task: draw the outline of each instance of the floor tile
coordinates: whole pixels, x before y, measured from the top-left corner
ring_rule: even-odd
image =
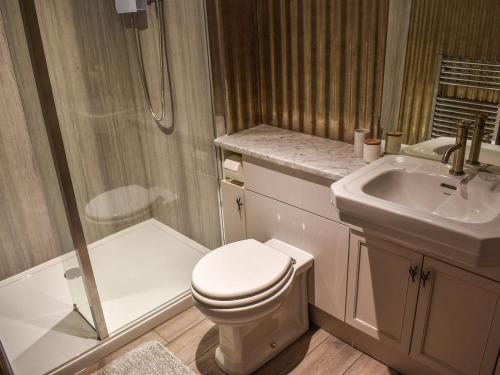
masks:
[[[291,345],[258,370],[257,370],[255,374],[262,375],[270,375],[287,374],[324,341],[330,336],[327,332],[316,327],[312,327],[312,328]]]
[[[197,308],[193,306],[181,314],[176,316],[159,326],[155,328],[155,331],[161,336],[168,342],[169,342],[176,338],[205,319],[203,315]]]
[[[218,330],[214,323],[207,320],[202,321],[183,334],[167,344],[168,349],[185,363],[189,365],[191,363],[218,344]]]
[[[295,375],[338,375],[342,374],[351,367],[351,365],[363,354],[332,335],[325,340],[304,359],[291,373]]]
[[[399,372],[381,363],[365,354],[362,354],[360,358],[344,373],[347,375],[398,375]]]
[[[197,358],[190,364],[190,368],[197,374],[204,375],[223,375],[225,374],[217,365],[215,361],[215,352],[216,346],[215,346]]]

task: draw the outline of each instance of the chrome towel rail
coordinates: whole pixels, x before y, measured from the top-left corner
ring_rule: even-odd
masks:
[[[484,102],[444,96],[442,88],[449,86],[454,86],[484,90],[500,91],[500,62],[465,61],[441,56],[439,60],[430,121],[429,137],[448,136],[456,136],[456,123],[461,120],[472,120],[477,114],[482,113],[487,115],[484,142],[490,142],[493,134],[498,134],[499,103]]]

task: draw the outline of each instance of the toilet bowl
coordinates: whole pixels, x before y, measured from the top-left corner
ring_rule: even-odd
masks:
[[[312,267],[313,258],[310,254],[278,240],[272,239],[263,244],[255,240],[245,240],[232,243],[214,250],[201,259],[193,270],[191,287],[192,295],[195,305],[207,318],[217,324],[219,329],[219,344],[215,353],[216,364],[228,374],[248,374],[260,367],[302,335],[308,328],[307,270]]]

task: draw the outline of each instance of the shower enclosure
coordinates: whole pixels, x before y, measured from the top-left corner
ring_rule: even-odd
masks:
[[[1,206],[11,214],[1,224],[0,265],[0,340],[16,374],[46,372],[132,327],[140,320],[158,311],[165,311],[188,299],[191,273],[196,262],[206,253],[221,244],[217,159],[213,145],[215,126],[205,0],[164,0],[128,2],[109,0],[0,0],[0,41],[2,65],[11,68],[2,70],[2,80],[10,72],[10,86],[2,85],[0,98],[10,98],[12,106],[2,100],[2,113],[8,108],[18,111],[6,119],[9,125],[0,135],[4,150],[0,162],[18,173],[10,185],[6,173],[0,175]],[[123,11],[119,3],[141,4],[138,12]],[[26,163],[13,165],[20,151]],[[21,217],[19,206],[32,213]]]

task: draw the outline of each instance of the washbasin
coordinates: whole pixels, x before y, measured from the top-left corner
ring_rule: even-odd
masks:
[[[362,187],[362,191],[368,195],[422,212],[444,217],[460,222],[477,223],[484,223],[493,220],[499,215],[500,203],[500,178],[497,182],[497,175],[490,176],[486,173],[477,173],[467,182],[463,182],[437,174],[428,174],[416,171],[408,171],[404,169],[396,169],[383,172],[367,183]]]
[[[352,224],[394,237],[401,241],[412,241],[412,246],[416,243],[441,256],[473,266],[489,266],[500,265],[500,175],[476,169],[469,169],[465,176],[454,176],[449,174],[449,166],[439,162],[404,155],[384,157],[331,185],[332,202],[339,212],[341,219]]]
[[[409,155],[434,160],[441,160],[442,156],[447,149],[455,143],[455,138],[449,137],[438,137],[414,145],[408,146],[402,149],[402,154]],[[480,162],[482,163],[500,166],[500,146],[484,143],[481,145]],[[466,153],[467,157],[469,154],[470,145],[471,141],[469,140],[467,144]]]

